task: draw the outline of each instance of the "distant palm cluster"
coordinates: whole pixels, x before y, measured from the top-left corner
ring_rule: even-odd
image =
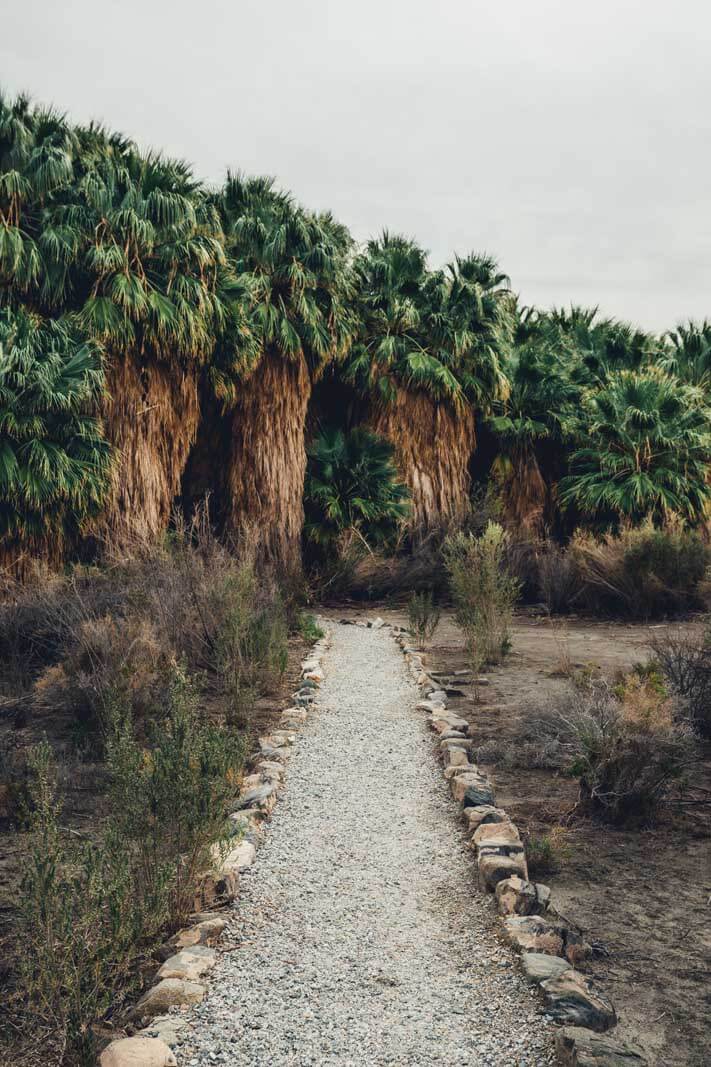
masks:
[[[100,126],[76,126],[58,113],[20,98],[0,98],[0,555],[10,569],[35,556],[56,563],[99,545],[105,536],[162,536],[177,505],[185,509],[209,494],[215,523],[229,537],[252,525],[261,557],[287,570],[301,566],[306,484],[307,540],[327,544],[346,528],[381,541],[394,529],[416,542],[434,530],[460,525],[471,511],[472,486],[496,495],[504,519],[522,529],[566,539],[577,527],[604,532],[647,520],[697,526],[704,521],[709,498],[711,326],[689,324],[660,338],[598,315],[595,310],[544,311],[522,307],[495,261],[487,255],[456,256],[444,269],[432,269],[415,241],[386,233],[361,248],[331,215],[310,212],[265,179],[229,174],[222,189],[207,188],[183,163],[140,151],[133,142]]]

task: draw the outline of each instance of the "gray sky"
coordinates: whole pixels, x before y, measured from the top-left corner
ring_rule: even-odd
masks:
[[[603,310],[660,330],[688,317],[711,316],[711,6],[704,0],[447,0],[27,0],[4,5],[0,46],[0,80],[7,91],[25,90],[85,121],[93,116],[147,144],[191,161],[201,176],[218,181],[227,166],[274,176],[308,206],[331,209],[361,240],[385,227],[417,237],[438,265],[455,251],[484,250],[495,254],[526,302],[539,304],[598,303]]]

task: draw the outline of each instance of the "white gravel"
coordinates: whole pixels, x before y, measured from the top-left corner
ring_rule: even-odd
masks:
[[[493,905],[476,890],[475,866],[434,756],[434,743],[414,706],[419,696],[390,632],[334,624],[319,701],[289,758],[286,789],[275,810],[253,868],[243,876],[229,938],[240,946],[224,954],[211,977],[209,995],[192,1014],[185,1040],[177,1052],[179,1065],[340,1065],[539,1065],[553,1062],[551,1030],[539,1013],[539,999],[516,969],[513,955],[496,940]]]

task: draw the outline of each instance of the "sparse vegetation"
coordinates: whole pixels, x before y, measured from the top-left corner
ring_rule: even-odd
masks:
[[[505,566],[507,535],[499,524],[489,523],[481,536],[463,533],[452,535],[445,541],[443,551],[449,576],[456,621],[463,633],[472,661],[479,664],[500,662],[510,648],[509,631],[513,609],[519,590],[519,584],[508,572]]]
[[[441,619],[441,611],[436,602],[432,590],[425,590],[413,593],[408,603],[408,618],[410,632],[417,637],[423,649],[432,638]]]

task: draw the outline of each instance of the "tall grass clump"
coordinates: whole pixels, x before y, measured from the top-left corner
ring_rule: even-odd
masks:
[[[505,564],[508,536],[499,524],[490,522],[479,536],[468,533],[453,534],[444,541],[443,550],[455,611],[455,620],[463,632],[470,655],[478,663],[500,663],[510,647],[510,628],[513,610],[519,591],[519,582],[509,572]]]

